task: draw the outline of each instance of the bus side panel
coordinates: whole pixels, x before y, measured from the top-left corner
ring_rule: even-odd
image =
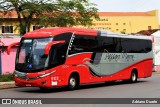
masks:
[[[85,63],[85,61],[90,59],[92,54],[92,52],[88,53],[85,53],[73,55],[67,58],[66,63],[65,61],[65,65],[66,65],[70,66],[65,69],[62,69],[66,72],[68,73],[65,73],[66,81],[67,81],[66,83],[68,84],[68,80],[70,76],[73,72],[77,72],[79,74],[80,78],[80,82],[81,84],[86,83],[92,82],[91,81],[90,79],[91,75],[89,71],[88,67]]]
[[[149,77],[152,76],[153,68],[153,60],[149,60],[148,62],[147,60],[146,66],[148,66],[144,68],[146,68],[145,71],[145,77]]]
[[[88,79],[90,76],[90,79],[91,77],[90,82],[100,82],[111,81],[122,80],[126,80],[130,79],[131,74],[132,70],[136,68],[138,71],[138,78],[143,78],[150,77],[152,74],[152,59],[147,59],[149,60],[146,60],[136,63],[125,68],[121,70],[117,71],[118,72],[111,75],[99,77],[91,75],[91,74],[88,75]]]
[[[128,67],[123,69],[116,73],[112,75],[116,81],[117,80],[120,79],[121,80],[125,80],[130,78],[131,73],[133,69],[137,69],[138,73],[138,78],[143,78],[150,77],[152,74],[152,59],[147,59],[149,60],[145,60],[129,66]]]
[[[138,71],[138,78],[144,78],[148,77],[152,75],[152,59],[148,59],[138,62],[134,64],[130,65],[127,67],[123,69],[118,71],[115,73],[111,75],[103,76],[98,76],[94,74],[90,71],[89,66],[84,63],[86,61],[83,59],[90,59],[92,54],[90,53],[86,53],[84,54],[80,54],[67,58],[65,65],[68,65],[67,69],[62,67],[66,75],[64,78],[66,78],[65,84],[68,84],[68,79],[72,72],[77,72],[79,74],[80,78],[80,82],[81,84],[92,83],[99,82],[110,81],[121,80],[125,80],[129,79],[132,71],[135,67]]]
[[[152,63],[153,65],[153,60],[151,59],[147,59],[149,60],[146,60],[142,62],[140,63],[142,64],[137,64],[136,69],[137,67],[138,73],[138,78],[144,78],[152,76],[152,65],[153,67]]]

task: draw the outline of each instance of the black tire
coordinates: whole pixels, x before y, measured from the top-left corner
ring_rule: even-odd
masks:
[[[106,81],[105,84],[110,84],[108,85],[113,84],[116,82],[114,81]]]
[[[43,87],[39,87],[41,91],[46,92],[50,91],[49,90],[49,88]]]
[[[71,75],[68,81],[68,89],[71,90],[76,90],[74,89],[78,88],[79,84],[79,81],[78,76],[74,75]]]
[[[130,78],[130,82],[134,83],[137,82],[138,75],[136,71],[134,71],[136,70],[132,71]]]

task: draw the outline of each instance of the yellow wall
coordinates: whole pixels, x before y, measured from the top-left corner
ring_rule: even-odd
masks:
[[[145,12],[147,13],[153,16],[100,16],[101,21],[94,21],[94,25],[93,25],[89,27],[78,26],[76,27],[86,28],[99,29],[97,30],[103,29],[101,30],[106,30],[114,32],[122,32],[127,33],[131,34],[129,33],[134,33],[138,32],[142,30],[148,30],[148,26],[151,26],[152,29],[157,29],[159,28],[158,15],[158,10],[152,10],[154,11]]]

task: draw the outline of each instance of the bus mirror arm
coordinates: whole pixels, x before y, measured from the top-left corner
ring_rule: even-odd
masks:
[[[16,42],[11,44],[7,47],[7,54],[10,55],[10,52],[11,48],[15,46],[20,44],[20,42]]]
[[[56,41],[50,42],[45,46],[44,53],[46,55],[48,55],[51,47],[54,45],[58,44],[62,44],[65,43],[65,40],[60,40],[62,41]]]

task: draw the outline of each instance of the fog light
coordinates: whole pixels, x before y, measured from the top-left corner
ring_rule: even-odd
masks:
[[[45,85],[46,83],[46,81],[44,81],[43,80],[42,85]]]

